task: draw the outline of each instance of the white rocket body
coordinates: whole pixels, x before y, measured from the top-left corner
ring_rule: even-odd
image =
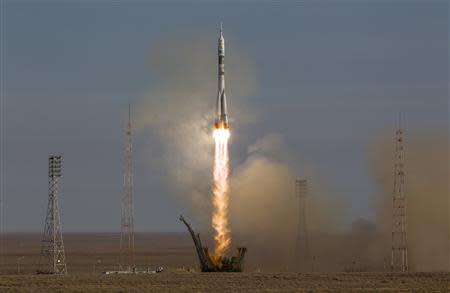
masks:
[[[216,111],[215,128],[229,128],[227,109],[226,95],[225,90],[225,71],[224,67],[225,49],[225,41],[223,35],[222,26],[221,26],[219,39],[218,40],[218,93],[216,107]]]

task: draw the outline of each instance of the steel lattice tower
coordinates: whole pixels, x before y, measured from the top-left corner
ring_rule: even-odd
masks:
[[[124,187],[121,206],[121,224],[120,247],[120,264],[121,268],[129,271],[133,270],[135,266],[134,251],[134,227],[133,204],[133,186],[132,163],[132,138],[131,115],[131,110],[129,104],[128,113],[128,122],[126,132],[126,145],[125,152],[124,175]]]
[[[55,156],[53,155],[49,157],[49,195],[48,204],[43,237],[41,245],[41,251],[39,263],[38,273],[51,274],[67,274],[64,246],[62,235],[62,231],[60,219],[60,215],[58,201],[58,181],[61,176],[62,158],[61,156]]]
[[[309,239],[307,227],[306,209],[307,187],[307,180],[296,180],[295,185],[296,196],[298,199],[298,226],[296,246],[296,250],[297,270],[302,271],[308,270],[308,265],[310,261]]]
[[[404,166],[404,149],[403,132],[401,128],[401,119],[399,114],[399,126],[396,132],[395,139],[395,152],[394,175],[393,202],[392,242],[391,259],[391,267],[392,271],[408,272],[407,238],[406,200],[404,192],[405,177]]]

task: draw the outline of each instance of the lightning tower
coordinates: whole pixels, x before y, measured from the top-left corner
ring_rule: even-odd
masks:
[[[308,269],[308,265],[310,261],[309,241],[307,225],[306,212],[307,185],[307,180],[295,180],[295,188],[296,196],[298,199],[298,226],[296,246],[296,263],[298,271],[304,271]]]
[[[65,255],[60,216],[58,201],[58,181],[61,176],[62,156],[58,155],[51,155],[49,158],[49,195],[48,204],[43,237],[41,245],[41,251],[37,273],[50,274],[67,274],[67,270],[65,260]]]
[[[129,104],[128,111],[128,122],[126,132],[125,162],[124,165],[124,187],[121,206],[121,224],[120,247],[120,258],[119,263],[122,270],[124,269],[129,271],[133,270],[135,266],[134,249],[134,227],[133,204],[133,186],[132,163],[132,138],[131,115],[131,109]]]
[[[399,123],[395,138],[395,152],[394,175],[393,202],[392,242],[391,259],[391,271],[408,272],[407,236],[406,207],[406,200],[404,192],[405,177],[404,166],[404,150],[403,131],[401,127],[401,118],[399,113]]]

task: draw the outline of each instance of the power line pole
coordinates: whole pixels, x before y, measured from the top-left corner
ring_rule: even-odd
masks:
[[[121,212],[121,224],[120,247],[120,268],[131,271],[135,268],[134,248],[134,227],[133,204],[133,185],[132,162],[132,138],[131,115],[131,108],[129,104],[128,111],[128,121],[126,133],[125,163],[124,166],[124,189],[122,197]]]
[[[307,180],[296,180],[295,185],[296,196],[298,199],[298,225],[296,249],[297,271],[307,271],[310,260],[309,239],[308,234],[306,212],[307,185]]]
[[[401,117],[399,113],[399,123],[395,138],[395,152],[394,175],[393,204],[392,242],[391,259],[391,271],[408,272],[407,237],[406,200],[404,192],[405,177],[404,164],[404,150],[403,131],[401,127]]]
[[[41,250],[38,273],[51,274],[67,274],[64,246],[62,235],[62,231],[58,201],[58,181],[61,176],[62,160],[62,156],[58,155],[51,155],[49,158],[49,195],[48,204],[43,237],[41,244]]]

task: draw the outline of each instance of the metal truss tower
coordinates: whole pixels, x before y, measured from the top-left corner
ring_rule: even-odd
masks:
[[[401,127],[401,118],[399,113],[399,125],[395,137],[395,152],[394,175],[393,202],[392,242],[391,259],[391,270],[399,272],[407,272],[408,270],[407,235],[406,200],[404,192],[405,179],[404,162],[404,150],[403,131]]]
[[[63,242],[58,201],[58,181],[61,176],[62,158],[60,155],[51,155],[49,158],[49,197],[43,237],[41,245],[41,251],[37,273],[50,274],[67,274],[67,269],[65,259],[64,243]]]
[[[135,268],[134,245],[134,227],[133,204],[133,185],[132,162],[132,138],[131,115],[131,110],[129,104],[128,113],[128,121],[126,133],[125,164],[124,162],[124,187],[121,206],[121,224],[120,247],[120,265],[121,269],[131,271]]]
[[[296,251],[297,271],[305,271],[309,270],[310,258],[309,237],[308,234],[306,212],[307,186],[307,180],[296,180],[295,185],[296,196],[298,199],[298,226],[296,246]]]

